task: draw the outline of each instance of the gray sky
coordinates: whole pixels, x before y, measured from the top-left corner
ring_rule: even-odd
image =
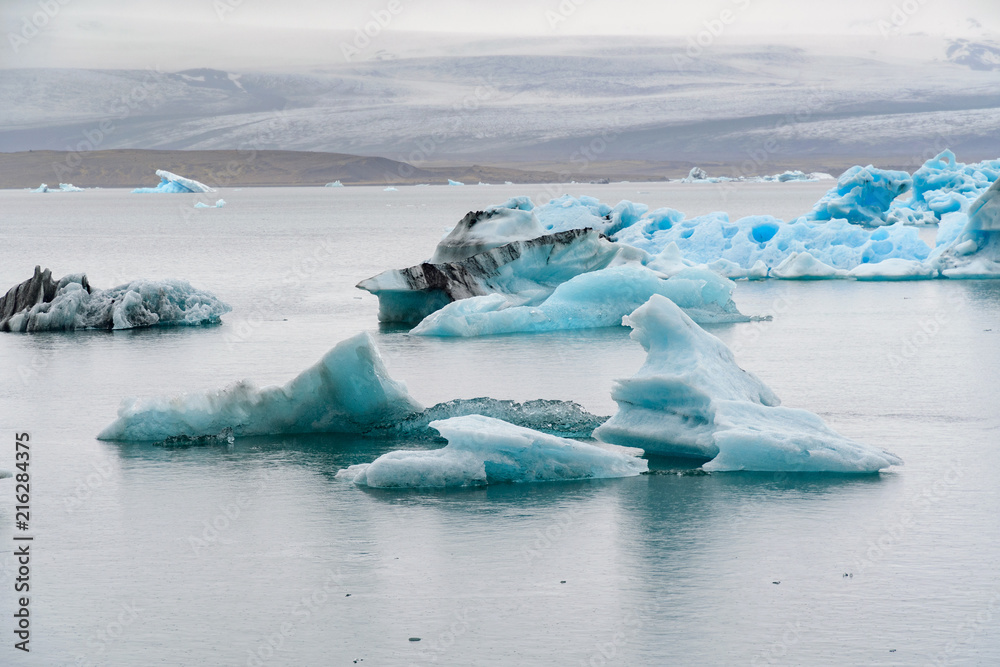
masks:
[[[407,32],[446,32],[455,40],[471,35],[494,34],[527,37],[587,35],[666,35],[685,40],[713,27],[727,37],[830,34],[867,35],[890,40],[897,35],[918,33],[977,38],[1000,34],[1000,0],[692,0],[653,2],[646,0],[374,0],[363,1],[283,0],[0,0],[0,22],[5,38],[0,50],[1,67],[48,66],[120,67],[145,66],[153,60],[167,67],[272,67],[343,62],[342,46],[367,25],[382,49],[414,43]],[[373,23],[373,12],[388,20],[384,28]]]

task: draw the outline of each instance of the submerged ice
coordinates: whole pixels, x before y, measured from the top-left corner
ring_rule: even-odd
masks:
[[[637,476],[648,469],[647,462],[626,452],[554,436],[481,415],[470,415],[431,422],[430,426],[438,431],[448,442],[446,447],[435,450],[399,450],[382,455],[370,464],[354,465],[337,473],[337,477],[351,481],[358,485],[379,488],[460,487],[515,482],[536,482]]]
[[[156,170],[156,175],[160,177],[161,181],[156,187],[148,188],[137,188],[132,190],[133,193],[208,193],[215,192],[215,189],[192,179],[186,178],[165,170]]]
[[[632,336],[647,350],[647,361],[633,377],[618,381],[611,393],[620,410],[607,422],[597,429],[594,436],[606,442],[640,448],[649,454],[711,459],[701,467],[710,471],[774,471],[870,473],[902,462],[894,455],[847,438],[830,429],[817,415],[804,410],[784,408],[772,390],[754,375],[739,368],[731,351],[719,340],[699,327],[667,298],[655,296],[625,319],[633,329]]]
[[[210,293],[196,289],[186,282],[178,280],[138,280],[107,290],[93,290],[85,274],[68,275],[57,281],[52,278],[49,270],[36,265],[33,277],[10,289],[0,301],[0,331],[26,332],[85,329],[127,329],[157,326],[196,326],[218,323],[231,308]]]

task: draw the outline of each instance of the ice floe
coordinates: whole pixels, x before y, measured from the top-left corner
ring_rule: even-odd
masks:
[[[631,336],[647,350],[647,361],[633,377],[616,382],[611,396],[619,405],[618,413],[594,432],[596,437],[606,442],[644,449],[644,453],[710,459],[701,467],[712,472],[738,470],[861,473],[874,472],[902,462],[897,456],[847,438],[830,429],[815,413],[782,407],[775,393],[753,374],[739,368],[731,351],[718,339],[699,327],[670,300],[656,295],[624,320],[633,330]]]
[[[377,488],[405,488],[481,486],[498,483],[554,481],[637,476],[648,469],[648,462],[629,453],[550,435],[481,415],[469,415],[431,422],[431,426],[449,441],[446,447],[434,450],[400,450],[384,454],[371,463],[355,465],[337,472],[337,477],[359,485]]]
[[[68,275],[57,281],[52,278],[49,270],[36,265],[33,277],[11,288],[0,301],[0,331],[26,332],[85,329],[126,329],[156,326],[194,326],[218,323],[231,308],[210,293],[196,289],[186,282],[178,280],[137,280],[111,289],[93,290],[85,274]]]

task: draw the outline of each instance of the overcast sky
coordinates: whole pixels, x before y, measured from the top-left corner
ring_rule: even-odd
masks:
[[[679,1],[617,0],[243,0],[0,0],[0,21],[5,37],[0,49],[0,66],[123,67],[136,64],[143,54],[157,60],[176,58],[166,66],[279,66],[343,61],[341,46],[352,32],[373,21],[373,12],[389,22],[376,35],[386,49],[405,42],[403,32],[443,31],[457,37],[487,34],[526,36],[589,35],[667,35],[684,39],[726,20],[725,36],[837,34],[878,36],[888,40],[898,34],[922,33],[978,38],[1000,33],[1000,0],[689,0]],[[49,6],[51,18],[43,12]]]

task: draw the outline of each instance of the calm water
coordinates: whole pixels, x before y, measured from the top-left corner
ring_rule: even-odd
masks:
[[[740,284],[735,298],[743,312],[775,315],[772,322],[729,325],[712,329],[791,406],[814,410],[843,433],[900,454],[907,465],[883,475],[858,478],[761,474],[651,475],[622,480],[506,486],[445,492],[368,492],[333,478],[338,469],[402,446],[333,436],[292,436],[238,441],[234,447],[169,448],[96,442],[94,435],[114,418],[121,397],[215,388],[245,377],[264,385],[287,381],[340,340],[361,330],[374,331],[392,372],[424,404],[460,397],[573,399],[597,414],[612,414],[611,381],[635,372],[644,356],[623,329],[462,340],[423,339],[377,328],[377,299],[352,287],[363,277],[427,259],[441,233],[467,212],[518,194],[543,195],[544,186],[461,187],[225,190],[223,210],[193,210],[193,195],[130,195],[120,189],[44,195],[0,190],[0,290],[27,278],[37,262],[61,275],[85,270],[98,288],[137,278],[181,277],[234,305],[223,326],[209,329],[0,336],[0,467],[12,467],[15,430],[32,435],[32,653],[13,651],[13,483],[0,481],[0,628],[2,665],[238,665],[583,664],[994,665],[1000,663],[1000,455],[997,450],[1000,347],[1000,282]],[[727,190],[705,185],[627,184],[570,187],[569,192],[678,208],[691,215],[717,210],[791,217],[807,210],[828,185],[822,184],[746,184]]]

